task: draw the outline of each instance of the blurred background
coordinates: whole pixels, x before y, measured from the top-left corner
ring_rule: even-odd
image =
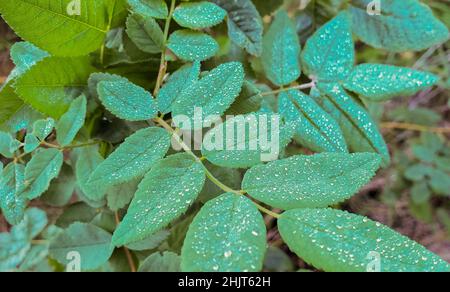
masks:
[[[391,53],[370,47],[362,43],[357,43],[356,54],[358,63],[382,63],[403,66],[433,72],[442,77],[441,83],[437,86],[411,97],[400,97],[383,104],[368,104],[372,115],[379,123],[393,157],[393,164],[378,175],[372,183],[363,189],[361,193],[342,205],[341,208],[355,213],[362,214],[387,225],[420,243],[450,262],[450,87],[450,43],[433,47],[423,52]],[[289,0],[284,1],[276,0],[253,0],[271,2],[275,5],[284,5],[296,22],[299,35],[303,43],[318,27],[338,13],[340,6],[340,0],[323,0],[311,1]],[[290,253],[288,248],[283,244],[277,231],[275,227],[268,232],[270,248],[264,268],[269,271],[291,271],[311,268]],[[9,58],[9,50],[12,44],[20,40],[0,18],[0,84],[4,82],[13,66]],[[431,7],[436,15],[450,27],[450,0],[427,0],[423,2]],[[9,229],[0,214],[0,233]],[[260,11],[267,23],[271,17],[264,11]],[[312,2],[304,8],[306,2]]]

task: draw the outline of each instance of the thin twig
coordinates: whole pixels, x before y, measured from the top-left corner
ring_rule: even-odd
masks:
[[[450,133],[450,128],[448,127],[430,127],[414,124],[406,123],[390,122],[386,122],[381,124],[382,129],[383,128],[390,129],[395,129],[406,130],[424,132],[430,132],[442,134],[445,133]]]

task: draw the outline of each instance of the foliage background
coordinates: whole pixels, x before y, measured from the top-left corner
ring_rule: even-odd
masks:
[[[394,158],[394,162],[391,167],[379,173],[377,177],[357,195],[341,206],[345,210],[364,215],[389,226],[401,233],[420,243],[446,260],[450,262],[450,188],[447,193],[435,194],[431,191],[429,196],[421,197],[415,193],[415,183],[407,176],[407,169],[421,160],[416,150],[432,139],[429,135],[437,135],[444,144],[442,151],[450,158],[450,43],[434,47],[424,52],[391,53],[370,47],[362,43],[356,43],[357,63],[376,63],[397,65],[432,72],[445,77],[439,86],[423,91],[408,99],[398,98],[382,104],[375,104],[370,107],[371,113],[381,124],[383,134]],[[295,16],[298,32],[303,42],[322,24],[336,14],[338,1],[330,0],[313,0],[306,11],[299,10],[300,0],[289,0],[285,4],[291,16]],[[311,268],[292,254],[281,240],[277,230],[274,228],[268,232],[270,246],[269,255],[265,265],[266,270],[287,271]],[[9,58],[9,47],[19,40],[4,22],[0,19],[0,84],[5,80],[13,66]],[[427,0],[423,2],[430,6],[436,15],[450,27],[450,0]],[[37,203],[39,208],[45,209],[50,216],[50,222],[62,214],[62,209],[51,207],[43,203]],[[0,232],[8,232],[10,227],[0,214]],[[270,16],[265,16],[265,22],[270,22]]]

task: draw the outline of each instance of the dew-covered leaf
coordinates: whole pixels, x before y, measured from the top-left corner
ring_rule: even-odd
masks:
[[[342,132],[336,120],[324,110],[310,97],[297,90],[290,90],[280,94],[278,98],[279,104],[279,113],[286,119],[288,123],[292,123],[296,126],[295,138],[299,143],[311,150],[318,152],[348,152],[347,146]]]
[[[296,254],[308,263],[319,269],[330,272],[361,272],[372,271],[374,257],[379,256],[381,271],[386,272],[425,272],[450,271],[450,266],[444,261],[417,243],[379,223],[371,221],[368,218],[333,209],[299,209],[285,212],[278,221],[278,227],[283,239]]]
[[[206,60],[214,56],[219,50],[219,46],[217,42],[210,36],[206,34],[199,32],[187,30],[178,30],[171,34],[168,41],[167,47],[178,57],[183,60],[188,61],[201,61]]]
[[[122,119],[132,121],[144,121],[155,117],[158,111],[156,107],[156,103],[153,99],[152,95],[143,88],[132,83],[126,79],[117,77],[119,79],[112,81],[102,81],[98,83],[97,88],[99,98],[104,106],[112,113],[116,116]]]
[[[165,19],[168,15],[168,9],[167,5],[164,0],[128,0],[128,2],[132,10],[142,15],[147,17],[151,17],[161,19]]]
[[[326,207],[344,201],[352,196],[372,179],[380,166],[381,160],[378,154],[366,153],[349,154],[345,153],[324,153],[311,156],[300,155],[254,167],[245,174],[242,187],[249,195],[271,206],[282,209]]]
[[[438,44],[443,43],[448,40],[449,32],[446,26],[434,16],[430,8],[419,1],[413,0],[405,0],[401,1],[389,0],[384,0],[380,1],[381,15],[369,15],[366,8],[372,0],[353,0],[350,9],[353,20],[353,31],[362,41],[374,47],[386,49],[393,52],[416,51],[420,51]]]
[[[261,58],[266,75],[274,84],[280,86],[287,85],[299,78],[301,73],[300,62],[300,42],[294,25],[285,11],[281,11],[276,14],[275,19],[271,25],[263,40],[263,50]]]
[[[227,22],[228,26],[228,34],[231,40],[240,47],[245,49],[249,53],[255,56],[260,56],[262,52],[263,27],[263,23],[258,11],[251,0],[230,1],[228,0],[211,0],[216,4],[224,9],[228,14]]]
[[[42,141],[46,139],[52,132],[55,126],[55,120],[51,118],[46,118],[48,119],[42,119],[38,120],[33,123],[33,129],[32,134]]]
[[[158,231],[166,226],[172,221],[184,213],[195,200],[202,189],[205,179],[205,173],[202,165],[188,153],[180,153],[168,157],[159,161],[153,166],[151,171],[147,174],[139,185],[138,190],[128,209],[127,214],[115,232],[113,238],[113,242],[115,246],[120,246],[141,240]]]
[[[346,92],[340,85],[334,84],[319,84],[320,94],[314,93],[311,95],[339,124],[342,130],[350,151],[359,152],[374,152],[380,154],[383,158],[383,164],[387,166],[390,162],[390,156],[388,148],[381,133],[380,132],[377,125],[363,106],[355,99]]]
[[[132,13],[128,18],[126,24],[127,28],[126,31],[128,35],[133,42],[138,48],[144,52],[151,53],[157,53],[161,52],[164,42],[164,35],[159,25],[153,18],[149,17],[145,17],[136,13]]]
[[[94,225],[77,222],[71,225],[58,236],[51,241],[50,248],[50,255],[60,263],[64,265],[68,264],[70,261],[70,256],[68,260],[68,255],[72,252],[79,252],[81,268],[84,271],[94,270],[107,262],[111,255],[114,249],[111,243],[111,234],[100,228]]]
[[[56,126],[57,138],[58,143],[62,146],[66,146],[72,143],[79,131],[83,126],[85,121],[87,106],[87,101],[86,96],[82,95],[74,100],[70,106],[67,112],[61,117]]]
[[[233,194],[225,194],[205,204],[195,218],[190,227],[183,245],[181,257],[181,267],[183,272],[236,272],[261,271],[266,250],[266,228],[262,217],[254,204],[246,197]]]
[[[30,153],[35,150],[39,147],[40,143],[39,139],[34,135],[31,133],[27,133],[29,134],[26,134],[24,142],[24,152],[26,153]]]
[[[29,42],[16,42],[11,48],[10,54],[12,60],[16,66],[14,70],[19,76],[24,73],[28,70],[38,62],[50,55],[48,53],[40,49],[31,43]]]
[[[116,185],[130,181],[138,177],[143,175],[153,167],[154,163],[163,157],[169,149],[170,141],[170,135],[163,129],[154,127],[150,127],[138,131],[128,138],[105,160],[99,165],[91,175],[87,183],[87,189],[98,189],[97,194],[104,194],[103,190]]]
[[[417,71],[412,69],[380,64],[361,64],[355,68],[347,79],[344,84],[345,88],[358,94],[366,98],[371,101],[383,101],[396,96],[403,95],[412,95],[423,89],[430,87],[436,84],[439,79],[436,75],[426,72]]]
[[[198,129],[203,127],[203,122],[207,123],[209,121],[204,121],[195,114],[196,108],[201,108],[204,117],[216,115],[221,115],[228,109],[240,92],[244,81],[244,70],[242,64],[237,62],[229,62],[221,65],[211,71],[199,81],[193,84],[182,93],[176,102],[173,107],[173,116],[186,116],[192,119],[198,118],[192,121],[191,125],[176,125],[181,128],[186,129]]]
[[[222,22],[226,16],[227,12],[218,6],[211,2],[201,1],[202,2],[184,3],[180,4],[175,10],[173,16],[174,19],[180,26],[192,29],[202,29],[211,27],[216,25]]]
[[[304,70],[309,76],[314,77],[322,81],[336,81],[345,79],[350,73],[355,63],[354,45],[351,32],[351,23],[347,12],[342,12],[337,16],[318,30],[313,36],[308,39],[302,54],[303,66]]]
[[[51,181],[59,175],[63,162],[63,153],[57,149],[42,149],[34,154],[32,158],[25,168],[25,176],[24,187],[20,195],[25,197],[31,200],[36,198],[43,194],[49,187]]]
[[[90,74],[96,70],[90,64],[90,59],[87,57],[65,58],[57,57],[49,57],[39,62],[21,76],[15,84],[16,91],[23,100],[37,110],[54,118],[58,118],[67,111],[73,99],[68,93],[68,89],[77,90],[82,90],[85,86]]]
[[[290,142],[294,132],[294,127],[283,123],[278,115],[274,114],[256,113],[238,116],[228,119],[223,123],[215,127],[205,135],[202,145],[202,155],[212,163],[218,166],[236,168],[244,168],[253,166],[264,162],[276,160],[282,151]]]
[[[168,79],[159,92],[157,99],[158,101],[158,106],[159,110],[163,113],[167,113],[171,112],[173,107],[174,103],[176,103],[183,92],[196,82],[197,82],[200,74],[200,62],[194,62],[193,64],[182,67],[172,74]]]
[[[21,222],[24,216],[27,200],[25,197],[20,195],[20,192],[24,185],[24,175],[25,169],[23,165],[18,164],[14,163],[10,163],[1,173],[0,178],[0,206],[2,214],[9,224],[16,225]]]
[[[8,158],[12,158],[14,157],[14,153],[11,152],[11,148],[10,147],[13,140],[13,138],[10,133],[2,132],[0,130],[0,155],[2,155]]]
[[[180,260],[181,262],[180,256],[172,252],[166,251],[161,254],[157,252],[151,255],[143,261],[138,270],[138,272],[180,272]]]

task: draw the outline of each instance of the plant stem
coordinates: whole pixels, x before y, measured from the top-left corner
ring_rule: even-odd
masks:
[[[441,128],[439,127],[430,127],[414,124],[406,123],[390,122],[386,122],[381,124],[382,129],[383,128],[390,129],[398,129],[415,131],[424,132],[430,132],[443,134],[444,133],[450,133],[450,128],[446,127]]]
[[[130,268],[131,272],[137,272],[137,270],[134,262],[133,257],[130,251],[124,245],[123,247],[124,251]],[[118,212],[115,212],[115,219],[117,227],[120,223],[120,220]]]
[[[291,90],[297,89],[298,90],[306,89],[315,87],[316,84],[313,80],[312,82],[304,84],[294,86],[285,88],[281,88],[277,90],[265,92],[261,93],[262,96],[266,96],[279,93],[284,92]]]
[[[175,8],[176,0],[172,0],[171,3],[169,14],[166,20],[164,31],[164,41],[162,50],[161,61],[158,75],[153,94],[155,98],[158,94],[160,89],[166,73],[168,64],[166,58],[166,54],[167,42],[169,35],[170,26],[172,18]]]

